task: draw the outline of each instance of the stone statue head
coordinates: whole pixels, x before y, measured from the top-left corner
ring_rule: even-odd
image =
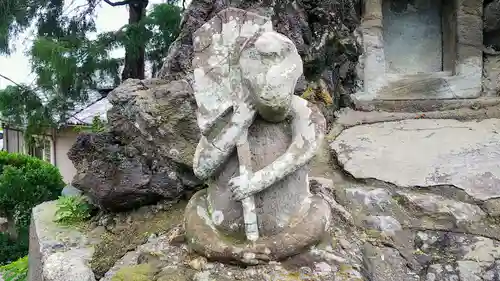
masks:
[[[249,94],[260,116],[266,120],[272,122],[281,122],[287,117],[290,109],[293,94],[297,81],[301,75],[303,70],[303,66],[302,61],[294,44],[290,39],[274,31],[262,33],[256,40],[252,46],[242,51],[240,62],[242,73],[242,82],[250,92]]]

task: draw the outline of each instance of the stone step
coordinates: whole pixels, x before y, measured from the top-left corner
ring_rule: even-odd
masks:
[[[498,107],[500,104],[500,98],[496,97],[482,97],[484,98],[472,99],[426,99],[416,100],[404,99],[384,100],[380,99],[365,101],[354,100],[354,103],[357,110],[364,111],[374,111],[401,112],[412,113],[451,110],[473,110],[478,111],[479,109],[488,110],[494,114],[494,111],[499,111]]]
[[[386,75],[387,85],[383,87],[377,98],[384,100],[417,100],[440,99],[446,99],[457,98],[456,94],[457,94],[452,85],[457,84],[465,78],[457,76],[452,76],[451,73],[443,72],[435,72],[433,73],[428,73],[409,75],[393,75],[395,76]],[[474,96],[459,97],[462,98],[476,98],[479,94],[479,93]],[[465,86],[463,90],[467,89]]]
[[[445,187],[465,192],[474,201],[487,201],[500,197],[500,119],[486,119],[482,121],[460,121],[448,119],[414,119],[355,126],[344,130],[331,143],[331,148],[337,157],[339,163],[345,171],[358,179],[371,179],[402,188],[434,188]],[[495,212],[492,206],[490,211]]]

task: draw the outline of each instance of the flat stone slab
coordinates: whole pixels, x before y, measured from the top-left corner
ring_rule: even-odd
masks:
[[[479,122],[475,121],[464,122],[447,119],[415,119],[355,126],[344,130],[330,145],[344,169],[356,178],[365,179],[369,178],[391,183],[403,187],[428,187],[444,185],[453,186],[461,189],[476,199],[483,200],[500,197],[500,119],[487,119]]]

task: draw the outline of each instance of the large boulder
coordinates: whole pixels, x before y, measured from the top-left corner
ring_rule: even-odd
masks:
[[[162,158],[168,158],[178,163],[191,167],[194,152],[200,136],[195,114],[197,108],[191,86],[184,80],[173,81],[169,83],[162,80],[148,80],[144,81],[129,79],[109,94],[108,98],[114,107],[107,113],[112,132],[124,143],[130,143],[143,153],[156,154]]]
[[[157,80],[127,80],[108,95],[113,107],[108,114],[109,132],[93,134],[81,134],[67,155],[77,169],[77,174],[71,183],[90,197],[91,201],[102,209],[115,211],[128,209],[155,202],[163,198],[172,199],[180,197],[196,188],[200,183],[192,171],[192,159],[199,137],[199,132],[196,125],[195,112],[196,105],[188,84],[184,80],[168,82]]]

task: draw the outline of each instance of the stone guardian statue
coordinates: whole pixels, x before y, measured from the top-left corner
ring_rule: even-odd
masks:
[[[195,54],[193,59],[195,95],[199,109],[197,117],[202,136],[194,157],[194,173],[207,182],[208,188],[194,195],[187,206],[185,216],[186,235],[191,248],[208,258],[232,263],[255,264],[282,259],[299,253],[320,240],[328,224],[330,212],[327,204],[320,198],[312,195],[309,189],[308,163],[314,156],[324,136],[325,120],[317,108],[300,97],[293,95],[294,88],[303,70],[302,61],[293,42],[285,36],[273,31],[271,22],[267,18],[238,9],[230,8],[221,12],[194,33]]]

